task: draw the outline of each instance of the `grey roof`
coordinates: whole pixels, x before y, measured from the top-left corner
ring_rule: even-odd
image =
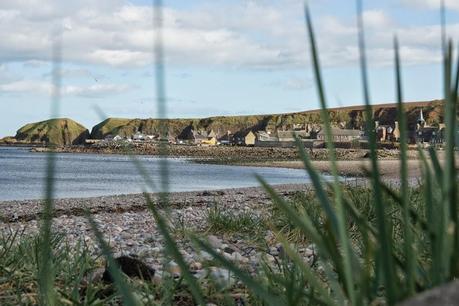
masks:
[[[309,133],[305,131],[296,131],[291,130],[287,131],[277,131],[277,134],[278,138],[293,138],[293,134],[294,134],[300,138],[309,137]]]
[[[362,135],[362,131],[359,130],[349,129],[332,128],[331,131],[333,136],[358,136]],[[322,130],[318,132],[318,135],[325,135],[325,129],[322,129]]]

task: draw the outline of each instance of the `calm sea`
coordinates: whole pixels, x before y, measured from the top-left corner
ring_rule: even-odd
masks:
[[[56,184],[55,198],[84,197],[136,193],[142,192],[146,186],[143,178],[139,173],[129,156],[117,155],[69,154],[56,154],[57,163]],[[259,186],[254,174],[259,174],[272,184],[306,183],[310,181],[303,170],[272,168],[249,167],[201,164],[193,163],[186,159],[168,159],[170,182],[169,187],[170,191],[189,191],[244,187]],[[38,199],[43,197],[45,186],[47,154],[43,153],[31,153],[28,148],[0,147],[0,201],[8,200]],[[155,185],[158,186],[160,181],[159,169],[160,159],[156,157],[138,156]],[[159,191],[150,188],[149,191]]]

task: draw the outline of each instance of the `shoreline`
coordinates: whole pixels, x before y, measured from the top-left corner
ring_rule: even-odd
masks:
[[[55,213],[54,218],[66,215],[79,216],[84,216],[87,211],[91,213],[116,213],[135,212],[148,210],[145,201],[145,196],[141,193],[135,193],[133,194],[125,194],[94,197],[64,198],[54,200],[54,209]],[[169,202],[171,208],[181,209],[185,207],[196,207],[213,205],[216,199],[229,202],[239,201],[244,202],[248,202],[255,199],[262,200],[267,200],[271,198],[264,192],[263,187],[244,187],[240,188],[233,188],[213,190],[171,192],[168,194]],[[6,223],[27,222],[33,220],[39,219],[42,210],[41,204],[44,200],[38,199],[22,200],[0,201],[0,223]],[[285,184],[281,185],[274,185],[273,188],[282,194],[287,195],[298,191],[310,189],[311,184]],[[159,193],[149,193],[153,200],[159,199]]]
[[[195,163],[227,165],[257,167],[268,167],[294,169],[304,169],[303,165],[298,156],[296,148],[260,147],[239,147],[235,146],[227,147],[223,146],[213,147],[174,145],[170,145],[168,158],[183,158]],[[365,149],[336,149],[338,174],[345,177],[365,177],[370,165],[369,151]],[[381,176],[385,179],[398,179],[400,170],[399,150],[378,149],[378,160]],[[75,146],[58,148],[55,152],[62,153],[103,154],[130,154],[125,149],[115,146],[91,147]],[[331,170],[327,149],[316,148],[309,151],[312,163],[316,170],[323,174],[330,174]],[[412,178],[421,176],[420,159],[416,150],[409,150],[408,155],[408,176]],[[157,146],[149,143],[136,143],[132,149],[132,154],[138,155],[159,156]],[[437,151],[440,162],[444,159],[444,151]],[[32,148],[32,151],[47,152],[47,148]]]

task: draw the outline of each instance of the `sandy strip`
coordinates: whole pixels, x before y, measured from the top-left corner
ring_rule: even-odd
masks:
[[[219,190],[187,192],[174,192],[169,194],[169,207],[176,209],[190,208],[209,207],[216,205],[241,206],[248,205],[253,206],[270,204],[271,200],[262,187],[248,187],[246,188],[238,188]],[[147,206],[145,198],[143,194],[129,194],[127,195],[118,195],[98,197],[58,199],[55,202],[54,216],[57,217],[68,215],[75,216],[84,216],[87,211],[94,214],[103,213],[119,214],[128,212],[133,213],[147,211]],[[0,202],[0,223],[8,223],[34,220],[39,218],[42,210],[42,201],[38,200],[24,200],[20,201],[6,201]],[[291,185],[278,185],[274,187],[281,195],[288,196],[300,190],[306,190],[310,186],[305,184],[293,184]],[[158,201],[159,195],[157,194],[151,194],[153,201]]]
[[[371,168],[370,160],[364,160],[337,161],[337,164],[339,175],[349,177],[361,177],[365,176],[365,172]],[[378,163],[381,176],[386,179],[395,179],[399,178],[400,168],[400,160],[380,160]],[[276,167],[298,169],[304,169],[303,163],[299,161],[276,161],[274,162],[266,162],[248,163],[244,165],[247,165],[265,167]],[[408,175],[412,178],[421,176],[421,168],[419,160],[408,160]],[[331,171],[331,166],[329,161],[312,161],[313,166],[320,172],[329,174]]]

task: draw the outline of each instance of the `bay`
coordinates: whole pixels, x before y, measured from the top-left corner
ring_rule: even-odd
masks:
[[[107,155],[63,153],[56,155],[56,183],[54,197],[59,198],[88,197],[123,194],[139,193],[145,190],[156,192],[161,181],[160,170],[160,158],[149,156],[136,156],[148,173],[155,186],[154,188],[148,187],[129,156],[123,155]],[[278,168],[199,164],[184,158],[167,158],[169,173],[169,192],[185,191],[209,190],[259,186],[254,174],[259,174],[271,184],[285,184],[308,183],[309,179],[304,170]],[[12,200],[38,199],[43,198],[46,179],[46,166],[47,154],[30,152],[30,148],[0,147],[0,201]]]

